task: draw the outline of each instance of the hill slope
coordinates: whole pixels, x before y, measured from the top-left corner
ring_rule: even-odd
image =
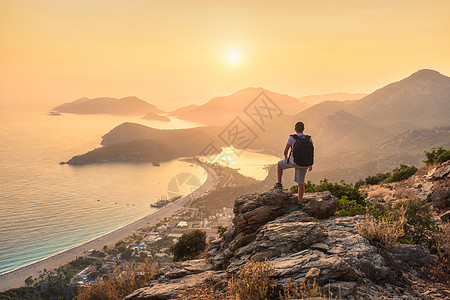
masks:
[[[118,99],[114,98],[105,97],[89,99],[90,98],[81,98],[75,101],[57,106],[53,110],[64,113],[87,114],[101,114],[124,115],[144,115],[149,112],[157,113],[164,113],[155,106],[144,101],[136,97],[132,96],[133,97],[126,97]]]
[[[432,70],[421,70],[408,77],[395,83],[390,84],[355,102],[350,111],[358,116],[379,124],[396,123],[404,122],[415,128],[424,127],[449,125],[450,107],[450,78]]]
[[[243,114],[245,109],[262,93],[263,93],[278,106],[282,114],[292,115],[301,111],[310,106],[310,105],[299,101],[295,98],[287,95],[278,94],[261,88],[248,88],[239,91],[228,96],[219,97],[215,97],[206,103],[198,107],[196,107],[178,115],[180,119],[198,122],[209,125],[225,125],[241,114]]]
[[[321,103],[325,101],[339,101],[358,100],[368,95],[369,94],[361,93],[329,93],[331,94],[317,95],[313,95],[305,96],[297,98],[299,101],[310,104],[315,105]]]

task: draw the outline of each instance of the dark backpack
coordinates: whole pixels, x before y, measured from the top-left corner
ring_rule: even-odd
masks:
[[[293,159],[295,164],[299,166],[312,166],[314,162],[314,147],[311,141],[311,136],[305,135],[300,137],[296,135],[291,135],[296,141],[293,146],[290,155],[293,155]]]

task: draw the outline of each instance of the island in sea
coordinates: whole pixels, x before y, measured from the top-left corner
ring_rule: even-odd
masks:
[[[100,114],[123,115],[145,115],[150,112],[156,114],[160,114],[165,112],[155,106],[135,96],[120,98],[120,99],[108,97],[91,98],[93,99],[84,97],[69,103],[65,103],[54,108],[54,111],[62,113],[85,114]]]
[[[148,112],[142,119],[156,121],[166,122],[170,122],[170,118],[166,116],[155,114],[157,113],[152,112]]]

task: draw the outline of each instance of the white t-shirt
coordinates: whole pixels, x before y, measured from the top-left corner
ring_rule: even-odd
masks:
[[[288,143],[291,147],[291,151],[293,148],[294,143],[295,145],[296,140],[291,136],[290,135],[287,141],[287,145]],[[294,163],[294,159],[292,154],[291,153],[290,159],[289,159],[291,163]],[[297,136],[302,137],[302,136],[306,136],[305,134],[301,133],[297,133]],[[310,138],[312,144],[313,142],[311,137],[311,139]]]

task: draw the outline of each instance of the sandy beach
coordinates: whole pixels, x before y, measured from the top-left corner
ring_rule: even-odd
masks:
[[[88,251],[92,249],[100,250],[105,245],[110,246],[114,246],[116,242],[122,240],[136,232],[139,229],[155,225],[161,220],[174,214],[183,208],[184,205],[193,199],[201,196],[214,188],[217,182],[217,176],[211,168],[202,164],[202,166],[207,172],[207,178],[204,184],[190,194],[172,203],[161,208],[149,215],[91,240],[38,261],[0,275],[0,291],[4,291],[13,288],[25,286],[24,282],[30,275],[34,278],[38,277],[41,271],[44,269],[50,270],[61,266],[73,260],[77,257],[83,256]]]

